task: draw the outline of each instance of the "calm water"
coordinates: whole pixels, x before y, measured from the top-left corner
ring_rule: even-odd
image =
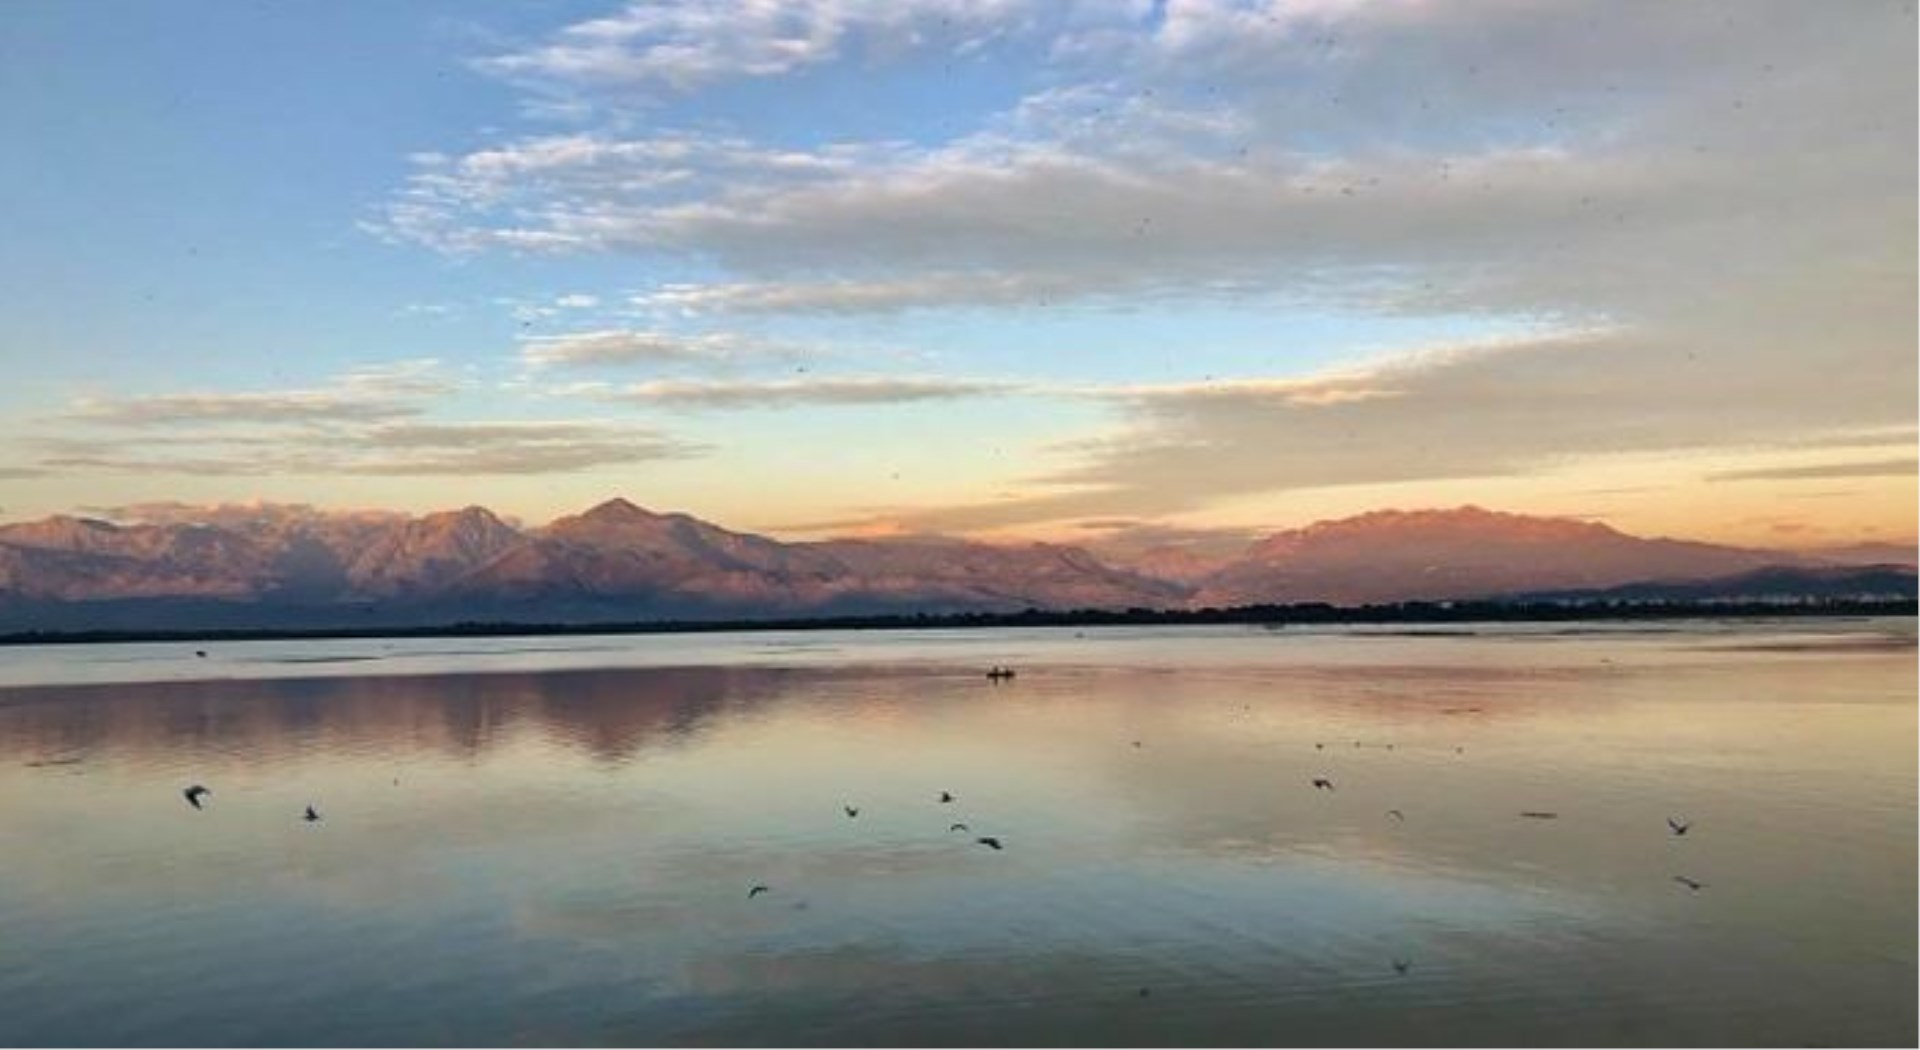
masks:
[[[17,1044],[536,1043],[1914,1044],[1916,1040],[1916,665],[1913,621],[1845,623],[1338,632],[1188,629],[215,644],[0,650],[0,1042]],[[179,796],[194,781],[215,790],[200,813]],[[1021,669],[1006,687],[982,678],[993,662]]]

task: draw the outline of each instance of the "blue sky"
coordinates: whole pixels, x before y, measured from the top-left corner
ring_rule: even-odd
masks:
[[[1,254],[0,512],[9,517],[156,502],[269,500],[424,510],[476,501],[537,521],[617,493],[746,527],[1072,536],[1087,522],[1133,521],[1142,529],[1268,528],[1385,505],[1478,502],[1749,542],[1810,543],[1913,534],[1913,402],[1913,375],[1913,11],[1879,3],[1838,27],[1792,5],[1424,4],[1412,0],[1038,4],[1015,0],[796,0],[787,4],[601,3],[114,6],[18,2],[0,16],[0,125],[24,162],[0,166],[8,249]]]

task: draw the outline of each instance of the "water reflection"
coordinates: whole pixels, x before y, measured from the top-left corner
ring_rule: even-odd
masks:
[[[402,677],[348,676],[0,689],[0,1039],[26,1043],[1309,1043],[1910,1042],[1914,1040],[1915,707],[1911,641],[1898,633],[1817,639],[1718,632],[1562,641],[1508,637],[1322,638],[1247,660],[1162,638],[1129,665],[1089,645],[1032,662],[1012,688],[989,689],[974,665],[843,648],[837,665],[632,668]],[[968,643],[1002,652],[1053,645],[1012,634]],[[178,798],[190,780],[215,788],[203,813]],[[1670,881],[1683,872],[1709,884],[1696,896]],[[1695,822],[1683,840],[1665,826],[1676,813]],[[319,826],[296,819],[310,801],[328,816]]]
[[[507,673],[431,679],[364,677],[154,683],[135,685],[24,688],[0,691],[0,756],[32,762],[77,762],[112,751],[115,760],[176,762],[182,753],[210,749],[266,758],[319,749],[355,754],[378,751],[402,753],[434,752],[469,760],[523,729],[531,728],[603,762],[623,762],[649,746],[669,746],[729,710],[744,712],[778,697],[800,671],[668,668],[648,671],[574,671],[539,674]]]

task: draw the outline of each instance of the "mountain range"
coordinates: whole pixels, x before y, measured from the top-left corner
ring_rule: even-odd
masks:
[[[1224,559],[1165,547],[1123,556],[1056,544],[1001,545],[934,537],[784,542],[615,499],[540,527],[523,529],[478,506],[415,517],[391,513],[332,513],[280,506],[156,514],[123,523],[69,515],[0,526],[0,631],[415,626],[477,620],[553,623],[1062,609],[1182,608],[1313,601],[1346,604],[1599,591],[1645,584],[1694,584],[1763,571],[1813,572],[1838,566],[1896,563],[1881,580],[1912,580],[1912,549],[1876,548],[1816,553],[1752,549],[1628,535],[1598,523],[1503,513],[1476,508],[1375,512],[1275,533]],[[1823,594],[1837,586],[1830,572],[1818,586]]]

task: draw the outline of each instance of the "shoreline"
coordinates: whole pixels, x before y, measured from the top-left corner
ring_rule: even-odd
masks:
[[[886,614],[825,617],[553,623],[510,621],[465,621],[408,627],[353,627],[23,631],[0,635],[0,646],[404,638],[466,638],[828,631],[1234,625],[1271,627],[1357,625],[1802,619],[1914,617],[1920,612],[1916,599],[1785,602],[1599,602],[1587,603],[1476,601],[1420,602],[1351,606],[1312,603],[1187,610],[1029,610],[1011,613]]]

